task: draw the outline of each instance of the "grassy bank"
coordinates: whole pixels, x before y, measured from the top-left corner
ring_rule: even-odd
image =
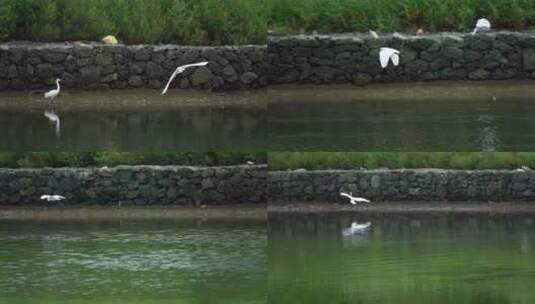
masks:
[[[0,152],[0,167],[7,168],[29,168],[52,167],[95,167],[125,165],[180,165],[213,166],[234,165],[245,164],[248,160],[258,164],[266,163],[266,153],[238,153],[216,152],[197,153],[177,152],[161,152],[155,153],[133,152],[48,152],[22,153]]]
[[[180,44],[204,45],[265,43],[267,10],[266,12],[263,0],[105,0],[0,0],[0,40],[62,41],[69,40],[99,40],[106,35],[115,35],[120,40],[126,43],[146,43],[169,42]]]
[[[269,21],[268,28],[282,33],[295,32],[301,29],[307,31],[334,32],[367,31],[371,29],[384,32],[403,31],[413,31],[421,27],[426,31],[467,31],[473,29],[475,22],[478,18],[485,17],[489,19],[495,27],[520,30],[535,25],[535,1],[530,0],[425,0],[293,0],[265,0],[269,11]]]
[[[525,166],[535,169],[535,152],[507,152],[487,153],[465,152],[460,153],[452,152],[412,152],[408,153],[388,152],[331,152],[276,152],[268,154],[269,170],[280,170],[304,168],[309,170],[330,169],[343,169],[364,168],[368,169],[387,168],[432,168],[455,169],[513,169]]]

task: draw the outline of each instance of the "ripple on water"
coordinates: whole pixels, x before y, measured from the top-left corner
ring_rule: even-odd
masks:
[[[261,289],[266,272],[266,231],[263,225],[249,225],[232,227],[204,225],[194,228],[183,225],[159,229],[140,224],[137,228],[102,228],[66,229],[60,226],[44,229],[40,226],[30,230],[5,230],[0,235],[0,242],[6,250],[0,253],[0,300],[6,295],[24,294],[31,298],[32,294],[53,292],[70,296],[103,294],[116,295],[139,295],[147,293],[174,294],[179,297],[186,296],[199,296],[198,292],[204,287],[214,289],[213,293],[222,292],[230,280],[251,290],[241,295],[246,296],[254,291],[262,293]],[[232,287],[227,292],[236,292]]]

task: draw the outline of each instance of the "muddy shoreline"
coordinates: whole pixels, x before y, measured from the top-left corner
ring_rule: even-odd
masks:
[[[89,207],[71,207],[67,206],[35,207],[4,206],[0,208],[0,220],[99,220],[132,219],[146,220],[153,219],[257,219],[261,220],[267,218],[267,211],[265,205],[253,206],[234,205],[199,207],[165,206],[161,205],[160,206],[142,207],[136,207],[132,206],[126,207],[103,207],[99,206]]]
[[[393,101],[406,99],[417,100],[427,100],[438,103],[440,99],[469,101],[478,100],[496,101],[513,98],[525,98],[529,96],[535,96],[535,80],[488,80],[486,81],[446,81],[399,83],[376,83],[361,87],[345,84],[314,85],[310,84],[294,85],[274,85],[269,87],[270,103],[292,102],[297,103],[337,101],[335,102],[359,102],[379,100],[386,101]]]
[[[442,202],[412,202],[408,203],[398,202],[390,202],[388,203],[383,202],[379,203],[373,203],[368,205],[330,204],[308,203],[294,203],[286,205],[274,204],[268,205],[268,213],[345,213],[349,212],[360,213],[463,213],[467,214],[474,213],[505,214],[535,214],[535,203],[487,202],[450,202],[446,203]]]
[[[97,91],[71,90],[66,87],[59,97],[52,104],[43,98],[41,91],[22,92],[14,91],[6,91],[0,92],[0,110],[19,110],[23,111],[49,109],[52,105],[56,110],[69,111],[102,110],[119,110],[124,111],[147,110],[157,110],[174,109],[180,107],[221,107],[230,106],[256,108],[266,108],[266,90],[222,92],[206,92],[191,90],[171,90],[163,97],[160,90],[146,89],[102,90]]]

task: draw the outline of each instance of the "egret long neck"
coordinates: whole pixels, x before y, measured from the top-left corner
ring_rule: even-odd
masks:
[[[59,80],[56,80],[57,87],[57,91],[61,90],[60,89],[60,85]]]

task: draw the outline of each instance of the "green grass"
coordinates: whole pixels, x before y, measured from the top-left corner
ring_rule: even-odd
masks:
[[[160,152],[156,153],[134,152],[46,152],[22,153],[0,152],[0,167],[7,168],[29,168],[52,167],[93,167],[125,165],[182,165],[215,166],[243,164],[248,161],[252,161],[257,164],[266,163],[266,153],[259,152],[255,153],[210,152],[199,153],[177,152]]]
[[[264,44],[266,38],[267,12],[264,6],[264,0],[0,0],[0,40],[62,41],[71,40],[99,40],[106,35],[114,35],[121,41],[128,43],[148,43],[167,42],[180,44],[203,45],[238,44]]]
[[[535,25],[535,0],[529,0],[321,0],[0,0],[0,41],[15,40],[46,41],[99,40],[106,35],[116,35],[120,41],[127,43],[169,43],[199,45],[242,44],[265,44],[267,28],[282,33],[297,32],[301,30],[327,32],[368,31],[372,29],[385,32],[414,30],[420,28],[430,31],[467,31],[472,29],[477,19],[483,17],[489,18],[495,27],[521,30]]]
[[[426,31],[467,31],[473,28],[477,19],[483,17],[488,18],[495,27],[520,30],[535,25],[535,1],[529,0],[384,0],[265,0],[269,11],[268,22],[268,28],[277,32],[286,33],[298,31],[302,29],[306,31],[335,32],[367,31],[372,29],[384,32],[403,31],[409,31],[422,28]]]
[[[535,153],[529,152],[503,152],[489,153],[467,152],[412,152],[406,153],[394,152],[280,152],[269,152],[268,157],[269,170],[280,170],[304,168],[309,170],[332,169],[343,169],[364,168],[368,169],[387,168],[433,168],[456,169],[513,169],[525,166],[535,169]]]

